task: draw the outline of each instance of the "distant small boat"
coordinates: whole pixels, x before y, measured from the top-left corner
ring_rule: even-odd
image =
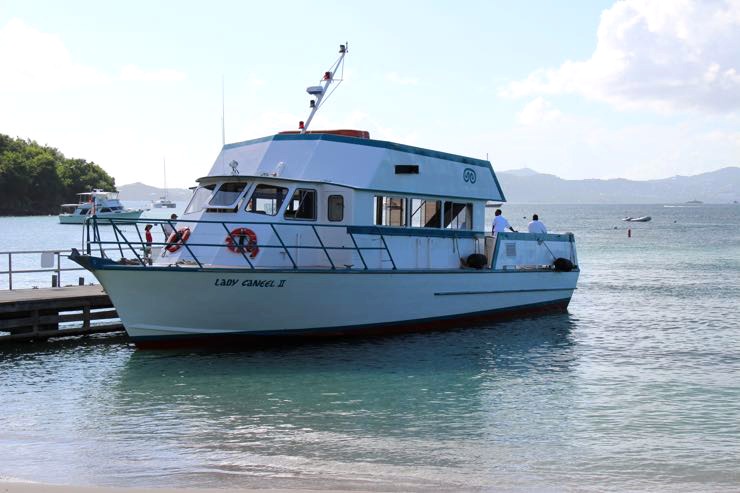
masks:
[[[693,200],[685,202],[687,204],[691,204],[698,205],[703,204],[703,202],[698,200]]]
[[[167,194],[166,169],[166,164],[163,158],[163,161],[164,191],[164,195],[157,200],[152,202],[152,208],[175,208],[176,204],[172,201],[168,199]]]
[[[496,208],[501,207],[502,203],[500,202],[487,201],[485,205],[486,208]]]
[[[636,217],[629,217],[629,216],[622,219],[623,221],[632,222],[648,222],[652,220],[651,216],[645,216],[634,218]]]
[[[175,208],[176,204],[165,197],[161,197],[160,199],[152,202],[152,207],[155,208]]]

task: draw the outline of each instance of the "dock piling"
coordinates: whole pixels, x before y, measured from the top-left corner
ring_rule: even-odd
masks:
[[[27,290],[0,291],[0,345],[4,342],[25,340],[42,341],[52,337],[58,337],[122,331],[123,327],[116,311],[104,290],[99,286],[81,286],[63,287]],[[94,325],[91,321],[101,321]]]

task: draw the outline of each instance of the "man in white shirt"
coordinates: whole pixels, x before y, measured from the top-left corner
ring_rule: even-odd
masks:
[[[528,229],[529,233],[547,234],[547,229],[545,225],[541,222],[540,222],[537,214],[533,214],[532,220],[528,225]]]
[[[512,232],[516,232],[516,231],[502,215],[501,209],[497,209],[495,212],[495,218],[494,216],[492,231],[494,235],[500,232],[504,232],[508,227]]]
[[[175,232],[175,229],[170,223],[174,224],[176,221],[178,217],[175,213],[170,216],[170,222],[166,223],[162,223],[161,226],[164,234],[165,240],[167,240],[171,234]]]

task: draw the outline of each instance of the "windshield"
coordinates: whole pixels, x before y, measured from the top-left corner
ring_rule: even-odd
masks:
[[[198,187],[195,191],[188,206],[183,214],[189,214],[199,212],[204,209],[212,193],[215,188],[216,184],[212,184],[201,187]]]
[[[244,189],[247,185],[247,183],[241,182],[226,182],[221,185],[211,199],[209,203],[210,207],[233,207]]]
[[[261,184],[256,187],[249,200],[246,207],[247,212],[270,215],[276,215],[282,204],[287,194],[288,188],[271,185]]]

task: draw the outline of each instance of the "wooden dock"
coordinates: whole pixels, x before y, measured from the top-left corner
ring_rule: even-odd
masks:
[[[57,288],[10,290],[0,292],[0,343],[23,340],[46,340],[52,337],[61,337],[123,331],[123,326],[108,296],[100,285],[76,286]],[[93,325],[92,321],[102,321]]]

